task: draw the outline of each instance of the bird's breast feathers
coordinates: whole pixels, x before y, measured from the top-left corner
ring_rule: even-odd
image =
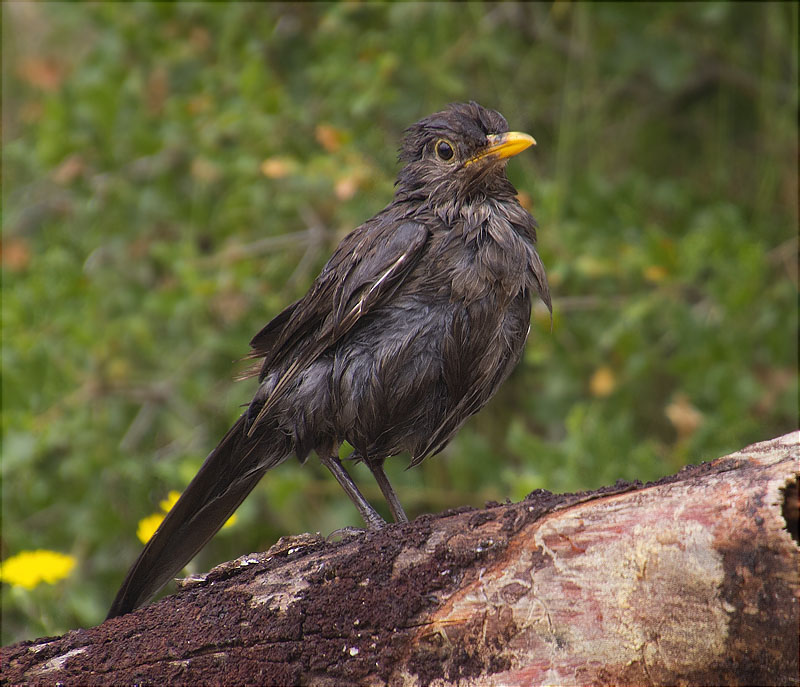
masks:
[[[433,232],[430,250],[431,259],[425,267],[431,272],[431,278],[443,278],[449,283],[451,300],[469,303],[489,297],[505,303],[518,296],[539,291],[536,273],[538,259],[533,242],[534,221],[523,208],[506,207],[517,202],[510,200],[505,203],[484,202],[462,207],[460,213],[449,224]]]

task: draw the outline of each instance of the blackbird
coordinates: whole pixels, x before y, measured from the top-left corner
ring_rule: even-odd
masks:
[[[306,295],[279,313],[251,340],[251,357],[260,359],[257,390],[249,406],[209,456],[131,568],[107,616],[125,615],[145,602],[188,563],[225,522],[266,472],[293,454],[303,463],[313,450],[338,481],[371,529],[386,523],[363,496],[338,458],[338,447],[346,439],[355,449],[350,458],[364,462],[373,474],[396,521],[408,520],[383,469],[385,458],[409,451],[412,466],[443,449],[467,418],[482,408],[518,363],[529,331],[532,298],[535,294],[553,312],[544,267],[535,249],[535,220],[518,202],[515,189],[505,175],[506,160],[536,143],[529,135],[510,131],[503,115],[472,102],[452,105],[417,122],[406,131],[399,156],[402,163],[392,203],[343,239]]]

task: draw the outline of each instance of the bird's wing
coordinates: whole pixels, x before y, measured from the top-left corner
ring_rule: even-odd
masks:
[[[291,385],[298,374],[354,327],[366,314],[388,299],[405,279],[424,252],[430,233],[427,227],[419,222],[407,220],[391,220],[384,214],[377,216],[345,237],[305,297],[288,307],[255,336],[251,342],[254,357],[264,357],[260,375],[261,381],[276,368],[285,368],[249,429],[250,434],[278,399]]]

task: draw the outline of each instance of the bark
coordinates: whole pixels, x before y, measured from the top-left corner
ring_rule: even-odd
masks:
[[[563,495],[537,491],[518,504],[492,505],[482,510],[462,509],[330,543],[315,534],[283,539],[268,552],[247,556],[219,567],[156,604],[90,629],[73,631],[61,637],[24,642],[2,650],[3,684],[110,684],[407,685],[668,684],[737,685],[798,684],[798,468],[800,433],[795,432],[646,485],[622,483],[593,492]]]

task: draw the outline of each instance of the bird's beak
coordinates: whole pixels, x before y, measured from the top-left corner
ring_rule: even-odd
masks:
[[[527,134],[519,132],[507,132],[507,133],[487,135],[488,145],[484,148],[474,157],[467,162],[468,165],[491,156],[500,159],[508,158],[516,155],[533,145],[537,145],[535,139],[531,136]]]

